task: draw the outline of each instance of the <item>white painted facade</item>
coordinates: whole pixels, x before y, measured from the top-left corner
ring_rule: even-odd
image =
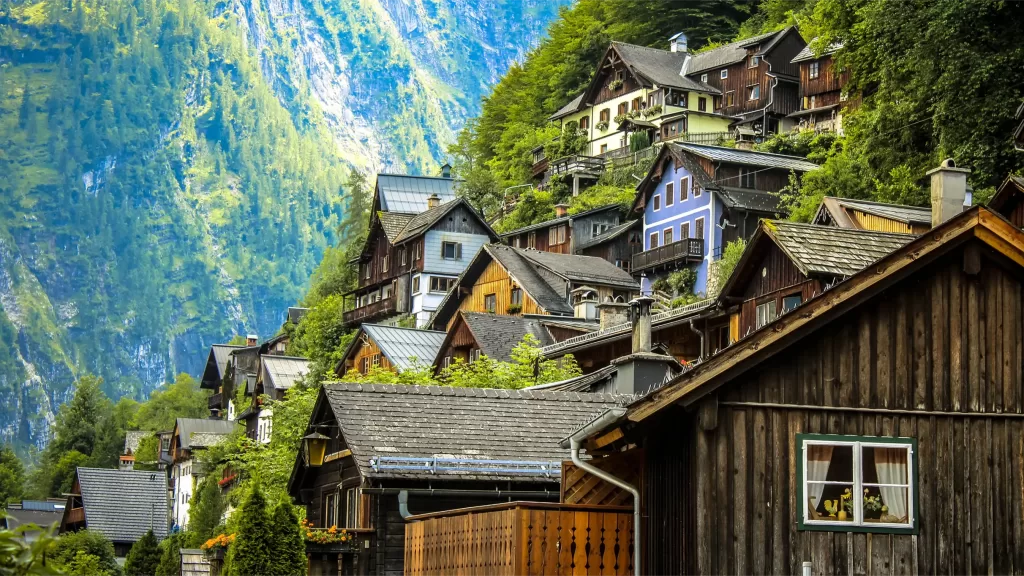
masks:
[[[183,529],[187,528],[188,523],[190,502],[195,490],[195,478],[193,474],[194,460],[190,458],[176,463],[171,467],[171,477],[174,484],[172,513],[173,525]]]

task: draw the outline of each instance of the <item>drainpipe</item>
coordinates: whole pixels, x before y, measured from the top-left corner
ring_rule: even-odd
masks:
[[[634,575],[640,576],[641,550],[640,538],[641,530],[641,521],[640,510],[641,500],[639,490],[632,485],[580,459],[581,442],[591,433],[602,429],[624,416],[626,412],[626,408],[613,408],[607,410],[595,419],[572,434],[567,440],[561,443],[562,447],[569,447],[571,451],[571,460],[579,468],[601,479],[631,493],[633,497],[634,508],[633,515],[633,524],[634,534],[633,541]]]
[[[407,490],[400,490],[398,496],[399,512],[403,519],[408,520],[412,515],[409,510],[408,505],[408,497],[409,495]]]
[[[704,357],[705,347],[705,338],[704,334],[701,330],[697,329],[694,323],[694,319],[692,317],[689,322],[689,326],[692,331],[700,337],[700,357]]]

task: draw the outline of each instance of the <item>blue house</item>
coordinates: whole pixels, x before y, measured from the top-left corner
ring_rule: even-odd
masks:
[[[665,276],[675,270],[690,267],[697,271],[694,293],[708,293],[709,264],[719,258],[728,243],[740,238],[747,239],[754,233],[761,218],[779,216],[781,211],[779,191],[788,184],[790,173],[802,174],[819,166],[802,158],[723,147],[684,143],[666,143],[661,149],[650,171],[638,187],[634,210],[643,214],[643,251],[632,256],[633,275],[643,274],[652,279]]]

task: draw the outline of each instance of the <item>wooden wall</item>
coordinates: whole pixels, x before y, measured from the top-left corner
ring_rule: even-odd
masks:
[[[762,257],[758,262],[749,264],[752,272],[747,285],[741,288],[744,300],[740,308],[739,333],[741,337],[756,329],[756,306],[771,299],[778,300],[783,296],[800,291],[803,301],[810,299],[821,287],[819,280],[806,278],[793,263],[774,243],[765,242],[766,247]],[[781,300],[777,304],[777,312],[781,314]],[[762,275],[762,271],[766,271],[767,275]]]
[[[868,214],[857,210],[848,209],[847,211],[851,218],[863,229],[884,232],[890,232],[910,234],[922,234],[926,232],[931,228],[930,225],[912,225],[899,221]]]
[[[484,301],[486,294],[496,294],[496,314],[507,315],[507,309],[511,302],[511,290],[514,284],[508,273],[500,264],[492,260],[471,288],[471,293],[463,296],[459,305],[459,310],[475,312],[487,312]],[[542,314],[546,313],[524,289],[523,291],[522,313],[531,314]]]
[[[785,115],[799,110],[799,86],[794,82],[778,81],[773,98],[771,92],[776,80],[768,75],[769,67],[776,72],[790,75],[796,77],[798,73],[796,65],[791,64],[790,60],[806,45],[797,35],[791,33],[776,46],[756,67],[749,68],[747,59],[728,67],[728,78],[720,79],[720,69],[707,70],[709,84],[721,90],[723,105],[719,112],[729,115],[737,115],[762,110],[771,102],[769,111]],[[760,98],[756,100],[748,100],[747,87],[755,84],[760,85]],[[725,106],[726,94],[729,90],[735,93],[733,107]],[[748,58],[758,50],[756,46],[748,49]],[[690,77],[699,79],[700,74],[691,74]]]
[[[1022,280],[985,257],[979,275],[965,274],[961,249],[893,287],[734,380],[717,394],[717,427],[705,432],[692,412],[687,424],[675,413],[660,417],[693,434],[691,459],[700,465],[680,490],[696,504],[696,529],[685,545],[693,551],[699,573],[799,573],[802,561],[813,561],[813,574],[1024,573],[1024,424]],[[912,437],[918,440],[919,535],[902,535],[797,531],[796,434],[814,433]]]
[[[1010,220],[1013,224],[1019,228],[1024,228],[1024,201],[1018,200],[1013,201],[1013,207],[1005,217]]]
[[[373,365],[373,356],[379,353],[379,363],[380,367],[387,370],[391,370],[391,364],[383,354],[378,346],[371,339],[367,339],[366,344],[357,343],[350,357],[345,359],[345,372],[354,371],[361,372],[361,365],[363,358],[369,358],[370,365],[371,369]]]
[[[835,92],[836,102],[838,102],[838,95],[850,77],[848,73],[836,74],[834,58],[830,55],[819,59],[819,76],[812,80],[809,75],[810,65],[813,61],[801,62],[799,67],[800,83],[800,96],[820,95]],[[819,106],[824,105],[819,102]]]
[[[568,254],[570,253],[571,239],[572,231],[567,222],[560,222],[559,224],[541,228],[519,234],[508,238],[506,243],[511,246],[525,249],[529,247],[529,236],[534,233],[535,239],[533,248],[539,251]],[[559,244],[549,244],[549,230],[555,226],[566,226],[566,241]],[[518,245],[516,242],[518,238]]]

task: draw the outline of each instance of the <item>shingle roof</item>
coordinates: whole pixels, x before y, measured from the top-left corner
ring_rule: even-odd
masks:
[[[163,472],[86,468],[80,466],[77,470],[87,529],[99,531],[113,542],[136,542],[151,528],[159,541],[167,537],[168,531],[167,517],[168,511],[168,490],[166,476]]]
[[[688,55],[692,63],[695,57],[684,52],[675,52],[619,42],[611,42],[613,46],[621,57],[623,62],[639,74],[658,86],[664,86],[715,94],[721,94],[720,90],[707,84],[696,81],[681,75],[683,65]]]
[[[363,477],[469,480],[526,480],[536,482],[539,478],[465,471],[457,474],[436,474],[425,471],[374,470],[370,460],[376,456],[409,457],[447,457],[488,460],[545,461],[557,462],[565,459],[566,452],[559,448],[559,441],[577,426],[618,403],[619,397],[607,394],[583,394],[559,392],[369,384],[327,384],[323,391]],[[557,476],[545,479],[557,484]]]
[[[377,345],[390,363],[400,371],[412,368],[418,363],[422,365],[429,365],[437,355],[445,336],[444,332],[370,324],[363,324],[361,328]]]
[[[776,193],[746,189],[734,187],[722,186],[716,192],[727,207],[740,209],[739,210],[776,213],[780,210],[781,196]]]
[[[781,33],[784,31],[777,31],[730,43],[719,47],[695,54],[688,67],[688,74],[695,74],[718,68],[724,67],[744,60],[747,55],[746,46],[756,43]]]
[[[264,390],[268,386],[278,389],[286,390],[291,388],[301,380],[303,376],[309,372],[309,359],[285,356],[263,355],[261,359],[264,376]]]
[[[583,217],[613,210],[621,210],[619,203],[606,205],[579,212],[529,225],[503,233],[502,232],[501,237],[505,238],[526,232],[540,229],[563,223]]]
[[[387,240],[393,244],[407,224],[414,218],[414,215],[400,212],[392,212],[378,211],[378,217]]]
[[[909,224],[931,224],[931,207],[918,207],[859,200],[837,198],[836,200],[840,206],[901,222]]]
[[[639,285],[630,274],[624,271],[602,258],[580,255],[562,254],[532,250],[522,250],[522,255],[534,263],[543,267],[563,277],[576,282],[586,282],[592,285],[602,285],[634,290],[639,290]]]
[[[186,418],[177,418],[176,423],[176,427],[179,437],[179,445],[184,449],[188,449],[193,446],[193,439],[197,434],[201,434],[225,436],[234,431],[236,425],[233,421],[212,419]],[[211,445],[207,443],[197,443],[194,447],[205,447]]]
[[[385,174],[377,174],[377,189],[380,201],[380,210],[388,212],[398,212],[418,214],[428,210],[427,198],[433,194],[438,194],[442,203],[450,202],[456,198],[455,189],[460,181],[451,178]]]
[[[688,143],[669,143],[673,147],[715,161],[768,168],[776,168],[804,172],[819,169],[818,165],[800,157],[736,149],[732,148]]]
[[[572,114],[578,110],[586,93],[581,93],[549,117],[548,120],[554,120]]]
[[[214,344],[211,347],[201,384],[203,388],[215,388],[219,386],[225,374],[232,351],[241,348],[241,346],[222,344]]]
[[[463,312],[464,320],[474,336],[483,354],[493,359],[503,361],[511,361],[511,350],[522,341],[528,333],[538,339],[541,348],[555,342],[542,321],[535,319],[485,313],[469,312]]]
[[[830,45],[820,54],[816,54],[812,49],[812,45],[817,39],[816,37],[802,49],[791,61],[791,63],[797,63],[805,61],[817,59],[834,53],[842,48],[842,43],[834,43]]]
[[[822,274],[841,276],[851,276],[876,261],[915,239],[915,235],[878,232],[782,221],[765,221],[763,225],[766,231],[805,275]]]
[[[597,385],[613,379],[617,372],[618,366],[609,364],[589,374],[582,375],[574,378],[557,382],[530,387],[528,390],[535,391],[540,390],[549,391],[572,392],[581,392],[585,393],[590,391]]]
[[[573,307],[569,305],[565,285],[565,280],[547,269],[539,266],[525,257],[523,250],[501,245],[494,244],[485,246],[485,250],[506,269],[513,278],[547,313],[573,314]]]

